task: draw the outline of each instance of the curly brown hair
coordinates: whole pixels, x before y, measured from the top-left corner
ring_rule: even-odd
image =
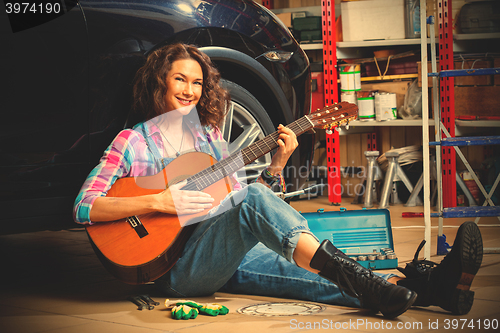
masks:
[[[135,111],[144,115],[147,121],[163,113],[165,109],[165,103],[164,98],[167,89],[166,84],[166,77],[172,66],[172,63],[178,60],[191,59],[196,61],[200,64],[203,74],[203,81],[202,94],[196,107],[201,124],[205,126],[209,125],[215,128],[219,127],[227,111],[230,99],[229,92],[220,86],[220,74],[208,56],[202,52],[195,46],[178,43],[164,46],[154,51],[148,55],[146,62],[137,72],[133,89],[134,104],[133,105]]]

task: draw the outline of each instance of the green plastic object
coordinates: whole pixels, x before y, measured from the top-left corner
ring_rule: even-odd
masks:
[[[311,30],[321,30],[321,17],[319,16],[308,16],[310,17],[305,17],[295,18],[293,21],[293,26],[294,30],[300,31]]]
[[[322,40],[322,31],[320,30],[306,30],[300,32],[300,36],[301,42],[314,41]]]

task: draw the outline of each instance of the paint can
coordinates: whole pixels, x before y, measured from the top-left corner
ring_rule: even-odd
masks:
[[[352,91],[348,91],[344,92],[341,92],[341,102],[348,102],[354,104],[358,105],[357,104],[356,92]]]
[[[371,121],[375,120],[374,94],[372,91],[357,91],[358,111],[358,116],[359,120],[364,121]]]
[[[375,94],[375,108],[376,120],[379,121],[392,120],[397,119],[397,109],[396,94],[394,93],[380,92]]]
[[[339,71],[341,91],[356,91],[361,90],[361,78],[360,76],[361,68],[360,64],[342,64]]]

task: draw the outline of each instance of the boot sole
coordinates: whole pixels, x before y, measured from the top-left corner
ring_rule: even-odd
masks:
[[[444,308],[455,314],[460,315],[467,314],[470,310],[472,306],[474,298],[474,292],[470,290],[470,286],[482,263],[483,251],[483,246],[481,234],[477,225],[473,222],[466,222],[461,225],[457,234],[460,238],[453,245],[452,251],[456,246],[460,253],[461,274],[460,278],[453,292],[449,304]]]

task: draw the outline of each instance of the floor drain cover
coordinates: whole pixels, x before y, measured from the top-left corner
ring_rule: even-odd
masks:
[[[321,312],[326,308],[322,306],[317,304],[299,302],[283,302],[279,303],[269,303],[252,305],[241,308],[237,310],[238,313],[255,316],[264,316],[268,317],[273,316],[288,316],[305,315],[309,315]]]

